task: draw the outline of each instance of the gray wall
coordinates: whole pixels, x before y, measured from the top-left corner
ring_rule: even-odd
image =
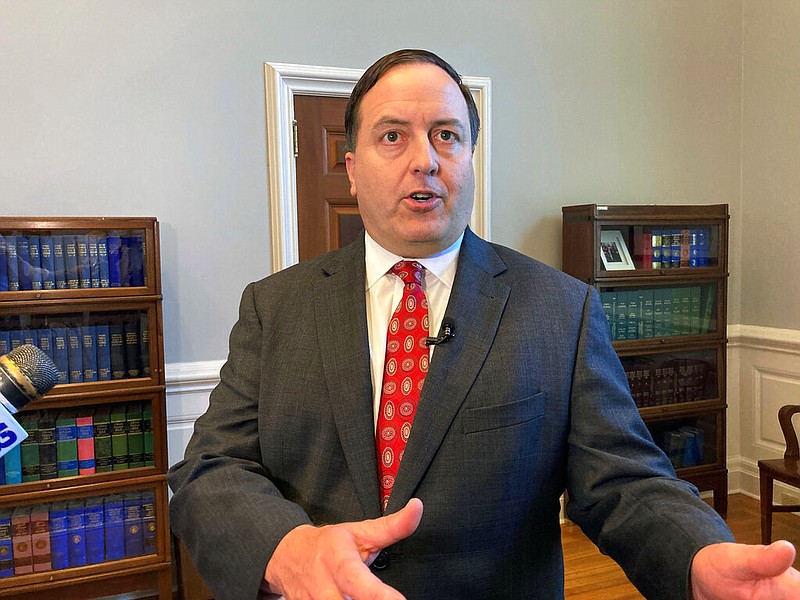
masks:
[[[767,183],[758,177],[761,163],[772,164],[771,138],[798,119],[797,86],[783,85],[766,92],[749,88],[741,66],[767,72],[788,38],[797,57],[797,35],[781,17],[766,18],[755,1],[536,1],[414,0],[391,2],[370,0],[216,1],[135,1],[0,0],[0,202],[7,215],[155,215],[161,220],[166,356],[168,363],[223,359],[242,286],[268,273],[270,261],[265,136],[263,63],[268,61],[364,68],[380,55],[400,47],[426,47],[443,55],[465,74],[493,78],[492,238],[556,266],[560,265],[560,206],[577,203],[731,203],[734,238],[729,321],[800,329],[800,316],[780,286],[798,285],[798,260],[773,273],[760,245],[770,228],[753,241],[741,232],[743,218],[750,227],[765,210],[776,227],[789,211],[797,232],[797,203],[787,201],[798,178],[783,167],[778,192],[764,203]],[[743,116],[770,118],[775,95],[794,121],[778,121],[773,131],[743,124]],[[773,294],[768,310],[747,293],[749,277],[769,278]],[[797,2],[784,0],[770,4],[796,19]],[[763,38],[772,41],[765,53],[743,61],[743,51],[760,48]],[[796,160],[797,138],[784,134],[783,147]],[[743,140],[764,151],[742,153]],[[743,15],[756,23],[743,29]],[[742,271],[740,247],[748,258]],[[743,168],[743,155],[754,162]]]

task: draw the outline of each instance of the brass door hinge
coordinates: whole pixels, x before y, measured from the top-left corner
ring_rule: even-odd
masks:
[[[293,145],[294,155],[296,159],[299,155],[298,128],[298,124],[296,120],[293,120],[292,124],[293,140]]]

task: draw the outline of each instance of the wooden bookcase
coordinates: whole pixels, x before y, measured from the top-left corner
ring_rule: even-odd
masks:
[[[43,397],[32,402],[17,414],[18,420],[45,423],[44,432],[35,436],[46,467],[32,465],[30,452],[21,464],[25,482],[0,484],[0,514],[20,513],[22,520],[30,508],[47,509],[50,519],[51,564],[33,557],[34,572],[0,576],[0,598],[31,599],[54,598],[79,600],[153,589],[160,600],[172,599],[171,541],[168,518],[166,415],[159,239],[157,219],[144,217],[0,217],[0,260],[6,261],[5,277],[0,269],[0,344],[35,343],[52,355],[61,375],[59,383]],[[98,425],[105,406],[125,416],[125,422],[113,428],[111,466],[96,437],[91,445],[97,452],[94,474],[88,461],[80,464],[82,472],[76,476],[70,459],[57,463],[56,477],[51,479],[52,467],[42,448],[48,445],[47,418],[89,413]],[[84,542],[92,551],[83,564],[78,541],[81,505],[97,507],[99,501],[103,507],[104,531],[98,533],[98,512],[85,515]],[[68,556],[63,559],[63,539],[56,518],[65,506],[69,509]],[[68,435],[56,443],[59,461],[71,443]],[[44,538],[39,530],[39,557]],[[70,428],[57,428],[59,437]],[[0,548],[0,571],[5,556]],[[12,245],[18,253],[14,264]]]
[[[679,476],[705,491],[713,491],[714,507],[724,517],[727,512],[726,422],[726,309],[728,266],[728,205],[584,205],[563,207],[563,271],[598,288],[609,323],[613,343],[629,379],[632,395],[655,442],[668,454]]]

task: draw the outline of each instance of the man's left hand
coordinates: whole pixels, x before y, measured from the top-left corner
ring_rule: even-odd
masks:
[[[800,596],[800,573],[792,567],[795,556],[795,548],[787,541],[778,541],[769,546],[726,543],[715,544],[704,547],[695,555],[691,570],[691,586],[694,600],[797,600]]]

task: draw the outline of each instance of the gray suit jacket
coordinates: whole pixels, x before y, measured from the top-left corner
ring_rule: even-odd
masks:
[[[609,340],[607,324],[595,289],[509,249],[482,241],[467,229],[446,316],[455,324],[456,337],[434,352],[411,435],[388,508],[393,513],[415,495],[424,502],[425,513],[417,533],[388,549],[389,566],[375,574],[411,599],[563,598],[563,568],[559,523],[559,497],[566,488],[569,498],[568,515],[606,552],[616,560],[649,599],[684,599],[692,555],[705,544],[733,539],[724,524],[687,483],[677,480],[667,459],[652,442],[629,395],[626,378]],[[230,353],[207,413],[198,419],[184,459],[170,471],[172,527],[185,543],[219,600],[255,598],[267,562],[282,536],[301,523],[326,524],[380,516],[366,319],[363,239],[346,248],[285,270],[246,287],[230,342]]]

